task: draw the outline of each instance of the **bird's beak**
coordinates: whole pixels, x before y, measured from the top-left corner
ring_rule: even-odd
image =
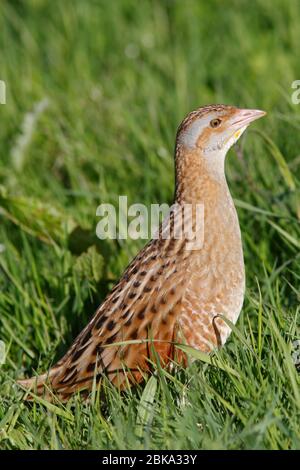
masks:
[[[266,112],[261,110],[253,109],[238,109],[233,118],[231,125],[237,130],[249,125],[252,121],[256,120],[266,115]]]

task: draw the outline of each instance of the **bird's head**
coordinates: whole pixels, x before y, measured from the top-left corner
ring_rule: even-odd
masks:
[[[190,113],[183,121],[178,129],[177,138],[177,143],[185,147],[190,150],[198,150],[205,159],[214,161],[214,164],[218,164],[218,159],[222,159],[221,156],[225,157],[226,153],[229,149],[239,138],[251,122],[265,115],[265,112],[257,109],[240,109],[234,106],[220,105],[209,105],[198,109]]]

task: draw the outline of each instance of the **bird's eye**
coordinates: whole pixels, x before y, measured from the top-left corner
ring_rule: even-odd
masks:
[[[221,119],[217,118],[214,119],[213,118],[210,122],[210,126],[213,128],[217,128],[216,127],[220,126],[221,122],[222,122]]]

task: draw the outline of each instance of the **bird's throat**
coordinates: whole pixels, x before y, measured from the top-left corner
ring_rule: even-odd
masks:
[[[229,194],[228,188],[225,176],[224,165],[225,155],[220,152],[203,155],[199,149],[189,150],[177,144],[175,156],[175,171],[176,175],[175,194],[175,202],[182,204],[212,203],[213,200],[216,205]]]

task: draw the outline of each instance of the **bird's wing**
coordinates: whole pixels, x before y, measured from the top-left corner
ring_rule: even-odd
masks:
[[[46,374],[36,379],[37,393],[43,393],[45,380],[49,379],[52,388],[63,399],[67,399],[69,395],[77,391],[91,388],[95,376],[100,378],[105,373],[113,383],[123,388],[130,382],[137,382],[143,379],[143,372],[147,372],[151,367],[151,360],[158,356],[163,363],[169,362],[172,356],[174,328],[181,310],[181,303],[187,281],[185,267],[188,260],[181,240],[164,239],[152,239],[130,264],[119,281],[101,305],[89,323],[79,335],[65,356]],[[22,385],[29,386],[29,381],[22,381]],[[119,344],[130,341],[135,343]]]

